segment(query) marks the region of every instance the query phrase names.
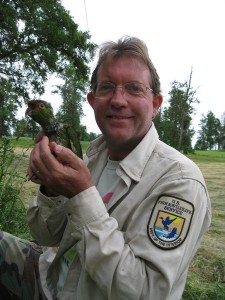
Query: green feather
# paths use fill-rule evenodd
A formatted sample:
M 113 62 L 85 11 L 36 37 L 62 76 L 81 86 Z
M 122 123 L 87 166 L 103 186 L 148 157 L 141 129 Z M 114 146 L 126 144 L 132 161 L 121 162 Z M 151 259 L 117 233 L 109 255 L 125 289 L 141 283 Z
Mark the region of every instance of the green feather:
M 79 132 L 70 126 L 65 124 L 58 123 L 54 115 L 53 109 L 50 103 L 43 100 L 32 100 L 28 102 L 28 107 L 26 111 L 25 115 L 30 117 L 37 123 L 41 126 L 43 131 L 50 141 L 55 141 L 55 142 L 64 146 L 70 149 L 78 156 L 82 159 L 83 157 L 82 150 L 80 142 Z

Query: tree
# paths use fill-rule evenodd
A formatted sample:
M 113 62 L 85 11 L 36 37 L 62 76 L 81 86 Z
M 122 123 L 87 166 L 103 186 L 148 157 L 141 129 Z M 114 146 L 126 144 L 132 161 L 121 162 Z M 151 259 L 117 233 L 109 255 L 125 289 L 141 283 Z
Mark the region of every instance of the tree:
M 214 147 L 216 143 L 217 130 L 218 126 L 217 120 L 213 112 L 211 111 L 209 111 L 206 116 L 206 137 L 208 149 L 212 150 Z
M 20 120 L 16 120 L 16 121 L 13 134 L 17 137 L 15 138 L 18 139 L 21 137 L 25 136 L 32 137 L 33 140 L 37 134 L 40 130 L 41 129 L 39 125 L 34 121 L 30 118 L 23 118 Z
M 189 79 L 183 83 L 173 81 L 171 85 L 171 90 L 169 93 L 169 97 L 168 102 L 169 106 L 164 108 L 156 118 L 155 122 L 158 130 L 159 126 L 159 135 L 162 140 L 173 147 L 185 153 L 191 152 L 192 148 L 191 141 L 195 131 L 191 127 L 192 115 L 195 111 L 193 105 L 199 102 L 195 97 L 196 90 L 194 90 L 191 86 L 192 71 L 191 71 Z
M 225 112 L 224 112 L 221 117 L 221 149 L 225 150 Z
M 0 4 L 0 97 L 6 107 L 9 102 L 11 97 L 2 94 L 3 84 L 7 81 L 12 93 L 16 94 L 15 104 L 19 105 L 31 98 L 31 93 L 40 95 L 44 93 L 44 84 L 47 80 L 50 74 L 56 74 L 62 76 L 68 65 L 71 65 L 75 77 L 78 80 L 88 79 L 89 70 L 88 63 L 93 56 L 95 49 L 95 45 L 89 41 L 90 37 L 88 33 L 79 31 L 77 25 L 69 14 L 63 7 L 60 0 L 50 0 L 46 1 L 42 0 L 2 0 Z
M 154 120 L 154 124 L 157 129 L 157 131 L 159 135 L 159 137 L 163 140 L 164 140 L 163 137 L 164 131 L 163 114 L 163 110 L 162 106 L 161 106 L 158 111 L 157 115 L 155 116 L 153 122 Z
M 214 123 L 215 129 L 215 134 L 214 132 L 215 140 L 215 144 L 217 145 L 217 149 L 219 150 L 221 149 L 222 139 L 222 129 L 220 120 L 217 118 L 215 118 L 215 125 Z
M 200 129 L 198 131 L 198 135 L 196 143 L 194 148 L 197 150 L 207 150 L 208 146 L 207 142 L 206 129 L 207 118 L 203 115 L 202 114 L 202 118 L 200 120 L 200 125 L 199 123 Z
M 0 138 L 4 135 L 10 135 L 10 131 L 11 127 L 13 127 L 16 121 L 16 117 L 17 107 L 16 102 L 17 96 L 13 90 L 11 85 L 9 81 L 8 80 L 4 78 L 0 78 Z M 5 99 L 9 99 L 6 103 Z
M 199 124 L 200 128 L 198 131 L 198 136 L 197 141 L 195 147 L 196 149 L 207 150 L 207 149 L 211 150 L 216 147 L 218 149 L 222 148 L 221 147 L 222 141 L 222 128 L 221 123 L 219 119 L 215 117 L 214 113 L 212 111 L 208 111 L 207 115 L 206 116 L 202 115 L 202 119 L 200 121 L 201 123 Z
M 77 81 L 69 65 L 65 71 L 64 80 L 64 84 L 56 86 L 56 90 L 54 92 L 60 94 L 62 98 L 63 102 L 58 111 L 56 115 L 57 120 L 61 123 L 67 124 L 73 127 L 79 135 L 81 141 L 89 141 L 94 140 L 99 135 L 93 132 L 87 133 L 87 127 L 81 124 L 81 116 L 83 116 L 82 102 L 86 100 L 86 94 L 87 84 L 83 80 Z
M 82 103 L 86 97 L 84 94 L 86 90 L 86 83 L 83 79 L 78 80 L 74 74 L 71 66 L 68 66 L 65 71 L 63 78 L 64 80 L 64 84 L 56 86 L 57 90 L 54 92 L 60 94 L 63 100 L 63 102 L 59 109 L 56 116 L 59 122 L 70 125 L 78 134 L 82 140 L 81 132 L 82 134 L 82 130 L 80 122 L 83 114 Z

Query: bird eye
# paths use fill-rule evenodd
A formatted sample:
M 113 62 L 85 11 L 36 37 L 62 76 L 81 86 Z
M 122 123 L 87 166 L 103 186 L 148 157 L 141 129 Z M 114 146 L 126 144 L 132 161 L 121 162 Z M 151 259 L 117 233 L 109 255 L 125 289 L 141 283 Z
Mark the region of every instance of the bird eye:
M 42 102 L 40 105 L 40 109 L 41 107 L 42 109 L 46 107 L 45 106 Z

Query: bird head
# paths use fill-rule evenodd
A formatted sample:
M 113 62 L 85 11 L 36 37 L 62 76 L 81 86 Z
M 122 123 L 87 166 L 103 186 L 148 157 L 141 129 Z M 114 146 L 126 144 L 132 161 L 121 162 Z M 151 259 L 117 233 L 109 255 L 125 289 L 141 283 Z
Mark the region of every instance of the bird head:
M 53 109 L 50 103 L 43 100 L 32 100 L 28 102 L 28 107 L 26 110 L 25 114 L 26 118 L 28 116 L 32 118 L 32 119 L 43 127 L 48 126 L 54 120 L 54 116 Z

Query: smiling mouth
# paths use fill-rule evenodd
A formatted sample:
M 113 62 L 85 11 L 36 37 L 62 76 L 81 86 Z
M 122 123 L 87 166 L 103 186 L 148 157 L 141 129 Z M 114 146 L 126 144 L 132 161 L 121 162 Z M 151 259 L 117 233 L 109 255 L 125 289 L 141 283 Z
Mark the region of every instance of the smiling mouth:
M 122 120 L 126 119 L 130 119 L 132 117 L 118 116 L 108 116 L 108 118 L 113 119 Z

